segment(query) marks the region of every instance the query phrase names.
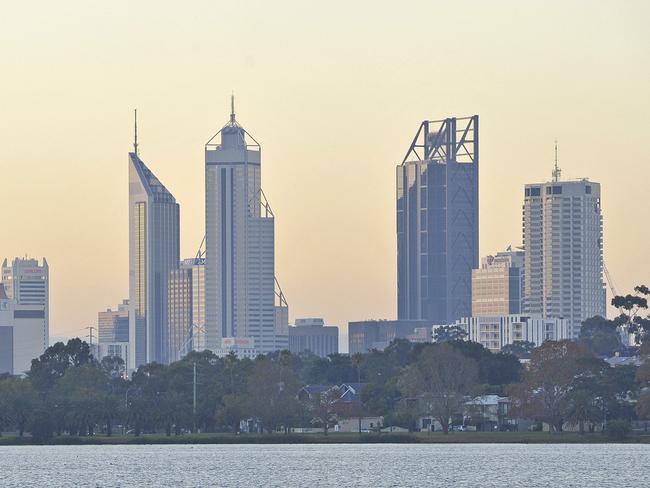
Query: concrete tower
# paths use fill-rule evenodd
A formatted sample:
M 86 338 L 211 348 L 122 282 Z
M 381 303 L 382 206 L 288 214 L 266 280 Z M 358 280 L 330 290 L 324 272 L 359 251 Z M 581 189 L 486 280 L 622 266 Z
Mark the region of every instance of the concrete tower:
M 403 161 L 397 168 L 397 234 L 398 256 L 398 319 L 403 320 L 426 320 L 434 324 L 450 324 L 459 318 L 471 315 L 471 284 L 472 270 L 478 266 L 478 239 L 479 235 L 478 214 L 478 115 L 462 119 L 450 118 L 439 121 L 423 121 Z
M 524 296 L 524 312 L 540 314 L 545 317 L 566 318 L 572 338 L 578 337 L 582 321 L 595 315 L 606 316 L 606 298 L 603 277 L 603 227 L 600 197 L 600 184 L 586 180 L 572 181 L 559 181 L 559 171 L 556 167 L 553 182 L 526 185 L 523 210 L 523 240 L 525 249 Z
M 261 187 L 261 148 L 255 139 L 236 121 L 233 98 L 230 121 L 205 145 L 206 224 L 206 330 L 207 348 L 216 351 L 221 350 L 222 339 L 239 338 L 253 344 L 256 351 L 263 353 L 286 348 L 288 344 L 288 316 L 286 302 L 275 280 L 274 261 L 274 216 Z

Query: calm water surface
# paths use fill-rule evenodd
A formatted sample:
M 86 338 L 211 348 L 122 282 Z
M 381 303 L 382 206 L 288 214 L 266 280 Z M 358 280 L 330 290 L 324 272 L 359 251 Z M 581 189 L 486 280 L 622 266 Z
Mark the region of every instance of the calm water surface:
M 439 445 L 382 444 L 370 445 L 349 445 L 163 445 L 141 446 L 36 446 L 0 447 L 0 486 L 5 487 L 210 487 L 431 487 L 639 487 L 650 486 L 638 461 L 645 459 L 644 466 L 650 458 L 650 445 L 491 445 L 487 444 Z

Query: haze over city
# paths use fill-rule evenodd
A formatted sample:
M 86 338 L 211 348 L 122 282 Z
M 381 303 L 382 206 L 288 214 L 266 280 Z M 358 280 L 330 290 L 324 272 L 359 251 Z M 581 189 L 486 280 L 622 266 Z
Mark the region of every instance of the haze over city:
M 548 2 L 534 6 L 520 2 L 474 3 L 402 2 L 393 7 L 370 2 L 314 4 L 291 2 L 278 4 L 193 2 L 191 8 L 151 2 L 42 4 L 37 11 L 17 2 L 5 7 L 0 22 L 0 45 L 7 47 L 0 58 L 3 77 L 0 95 L 0 169 L 5 216 L 0 234 L 3 256 L 46 256 L 50 266 L 50 336 L 77 336 L 82 328 L 97 322 L 97 312 L 128 298 L 127 154 L 133 143 L 133 108 L 138 108 L 140 154 L 181 204 L 181 257 L 194 257 L 205 232 L 203 145 L 228 121 L 231 91 L 235 91 L 237 118 L 262 145 L 264 190 L 276 215 L 276 271 L 290 305 L 290 317 L 321 316 L 344 329 L 350 320 L 396 317 L 395 173 L 421 120 L 477 114 L 481 116 L 480 221 L 480 256 L 521 244 L 521 216 L 524 184 L 550 180 L 556 138 L 564 179 L 587 177 L 602 184 L 605 260 L 619 290 L 629 290 L 650 272 L 645 243 L 650 236 L 644 190 L 650 174 L 646 141 L 650 106 L 650 43 L 646 23 L 650 10 L 646 2 Z

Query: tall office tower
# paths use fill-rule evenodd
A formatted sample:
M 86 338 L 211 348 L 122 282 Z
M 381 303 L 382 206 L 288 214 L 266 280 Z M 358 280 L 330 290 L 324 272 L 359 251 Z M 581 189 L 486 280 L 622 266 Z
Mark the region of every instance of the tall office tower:
M 397 240 L 398 262 L 398 319 L 403 320 L 427 320 L 434 324 L 450 324 L 461 317 L 471 315 L 471 271 L 478 266 L 479 215 L 478 210 L 478 169 L 479 165 L 478 140 L 478 115 L 467 118 L 450 118 L 440 121 L 423 121 L 403 161 L 397 168 Z
M 120 357 L 128 365 L 129 325 L 129 300 L 125 299 L 118 306 L 117 310 L 108 309 L 98 313 L 98 350 L 100 359 L 106 356 Z
M 179 221 L 180 209 L 173 196 L 143 162 L 140 158 L 137 149 L 137 129 L 133 153 L 129 153 L 129 273 L 130 284 L 129 303 L 129 369 L 133 370 L 143 364 L 153 362 L 165 363 L 169 362 L 167 330 L 167 288 L 170 271 L 178 267 L 179 261 Z
M 274 265 L 274 216 L 261 188 L 261 148 L 255 139 L 236 121 L 233 102 L 230 121 L 205 145 L 206 222 L 206 327 L 207 347 L 212 350 L 222 350 L 222 339 L 245 338 L 253 340 L 256 352 L 265 353 L 288 347 L 288 314 L 286 302 L 276 283 Z
M 603 227 L 600 197 L 600 184 L 591 182 L 585 179 L 578 181 L 559 181 L 559 171 L 556 164 L 553 182 L 526 185 L 523 209 L 523 239 L 525 251 L 524 312 L 540 314 L 544 317 L 566 318 L 573 338 L 578 337 L 582 321 L 595 315 L 606 316 L 606 298 L 603 277 Z
M 184 260 L 178 269 L 171 271 L 169 279 L 168 294 L 168 320 L 170 352 L 170 361 L 177 361 L 181 359 L 191 351 L 202 351 L 206 349 L 205 332 L 205 258 L 198 257 Z
M 12 328 L 12 338 L 13 344 L 12 351 L 13 370 L 14 374 L 20 374 L 29 369 L 32 359 L 41 355 L 49 345 L 49 267 L 47 262 L 44 258 L 41 265 L 37 259 L 23 258 L 15 258 L 10 265 L 5 258 L 2 267 L 2 283 L 4 290 L 4 300 L 5 318 L 11 318 L 11 323 L 7 320 L 2 325 Z
M 520 250 L 512 251 L 510 247 L 507 251 L 500 252 L 493 256 L 487 256 L 481 260 L 481 268 L 472 270 L 472 317 L 517 314 L 521 313 L 522 307 L 524 267 L 524 251 Z

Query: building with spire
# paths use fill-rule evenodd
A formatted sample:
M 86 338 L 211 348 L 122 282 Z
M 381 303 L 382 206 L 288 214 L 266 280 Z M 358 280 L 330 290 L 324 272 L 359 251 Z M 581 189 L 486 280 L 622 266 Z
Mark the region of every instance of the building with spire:
M 557 163 L 557 144 L 555 150 L 555 163 L 550 182 L 525 185 L 523 212 L 524 274 L 524 312 L 551 318 L 564 318 L 568 323 L 571 338 L 578 338 L 582 321 L 596 315 L 606 316 L 606 295 L 603 277 L 603 223 L 601 209 L 601 184 L 584 179 L 573 181 L 560 181 L 561 173 Z
M 450 324 L 459 318 L 471 315 L 472 297 L 471 281 L 473 269 L 478 267 L 479 214 L 478 209 L 478 182 L 479 154 L 478 115 L 466 118 L 449 118 L 438 121 L 423 121 L 401 164 L 397 166 L 397 217 L 398 319 L 403 320 L 424 320 L 434 324 Z
M 234 96 L 231 100 L 231 113 L 229 122 L 205 144 L 206 248 L 206 339 L 208 349 L 219 352 L 230 350 L 240 342 L 260 354 L 288 348 L 288 308 L 275 276 L 274 215 L 261 187 L 261 146 L 235 119 Z
M 137 141 L 137 121 L 136 119 L 134 149 L 128 156 L 129 180 L 129 341 L 128 367 L 132 370 L 143 364 L 152 362 L 167 363 L 169 359 L 168 328 L 167 321 L 168 279 L 171 271 L 179 266 L 179 222 L 180 208 L 173 196 L 140 158 Z

